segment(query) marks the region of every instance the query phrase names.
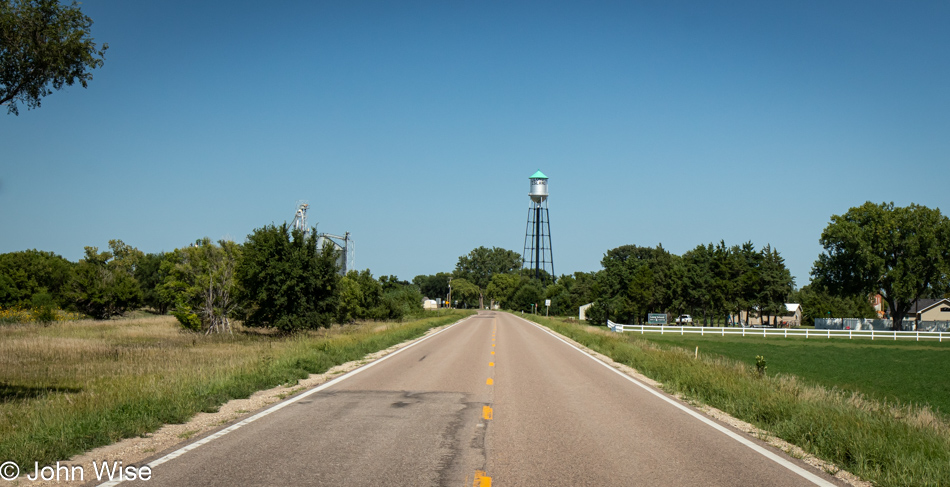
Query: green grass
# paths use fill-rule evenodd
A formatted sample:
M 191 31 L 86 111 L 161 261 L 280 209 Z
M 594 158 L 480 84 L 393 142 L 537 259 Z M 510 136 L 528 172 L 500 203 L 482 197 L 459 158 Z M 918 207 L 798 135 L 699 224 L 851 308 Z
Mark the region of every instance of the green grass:
M 935 414 L 930 408 L 897 402 L 882 402 L 866 395 L 836 387 L 829 388 L 786 374 L 777 374 L 766 352 L 769 373 L 763 376 L 756 371 L 755 356 L 763 354 L 762 349 L 741 350 L 743 360 L 730 359 L 724 354 L 708 353 L 701 344 L 699 358 L 694 358 L 694 350 L 643 340 L 639 334 L 618 334 L 594 327 L 525 315 L 532 319 L 659 382 L 665 390 L 682 395 L 689 400 L 709 405 L 756 426 L 820 458 L 881 486 L 935 486 L 950 485 L 950 423 L 945 416 Z M 932 368 L 934 384 L 943 381 L 944 372 Z M 909 352 L 884 346 L 873 349 Z
M 206 336 L 182 331 L 173 317 L 159 317 L 114 321 L 83 321 L 45 326 L 32 324 L 0 327 L 0 462 L 11 460 L 21 465 L 49 464 L 124 438 L 145 435 L 168 423 L 184 423 L 199 411 L 215 411 L 230 399 L 249 397 L 253 392 L 283 384 L 294 384 L 297 380 L 424 334 L 428 329 L 458 320 L 474 312 L 439 312 L 426 318 L 402 323 L 364 323 L 282 337 L 255 330 L 220 336 Z
M 924 341 L 852 340 L 836 338 L 803 338 L 715 336 L 698 337 L 694 335 L 648 334 L 639 337 L 651 342 L 667 346 L 677 346 L 693 352 L 699 346 L 700 353 L 719 355 L 753 365 L 757 354 L 766 357 L 768 374 L 791 374 L 808 382 L 826 387 L 862 393 L 875 400 L 928 406 L 944 415 L 950 414 L 950 382 L 939 371 L 950 371 L 950 342 Z

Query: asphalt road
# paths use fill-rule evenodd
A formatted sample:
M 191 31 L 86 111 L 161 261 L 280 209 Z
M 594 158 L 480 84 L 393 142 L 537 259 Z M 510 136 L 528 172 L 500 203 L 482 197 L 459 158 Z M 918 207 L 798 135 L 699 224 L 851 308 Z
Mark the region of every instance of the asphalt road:
M 152 486 L 212 485 L 223 486 L 320 485 L 335 486 L 398 485 L 412 486 L 557 485 L 628 486 L 633 485 L 776 486 L 839 485 L 833 478 L 754 440 L 737 441 L 734 436 L 746 438 L 673 401 L 663 394 L 638 384 L 533 324 L 506 313 L 483 312 L 304 396 L 290 399 L 269 411 L 194 444 L 158 459 L 150 480 L 142 484 Z

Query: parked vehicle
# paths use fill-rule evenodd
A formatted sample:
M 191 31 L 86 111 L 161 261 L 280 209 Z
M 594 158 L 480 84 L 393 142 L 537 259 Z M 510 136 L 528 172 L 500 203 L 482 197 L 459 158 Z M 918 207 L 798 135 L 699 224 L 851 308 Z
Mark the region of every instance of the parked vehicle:
M 677 317 L 676 322 L 678 324 L 692 324 L 693 321 L 690 315 L 686 314 L 684 314 Z

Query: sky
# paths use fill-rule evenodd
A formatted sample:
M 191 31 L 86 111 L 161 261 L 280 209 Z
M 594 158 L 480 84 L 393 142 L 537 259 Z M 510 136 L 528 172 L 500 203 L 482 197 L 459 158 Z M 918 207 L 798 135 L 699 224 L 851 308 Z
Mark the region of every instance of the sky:
M 596 271 L 607 250 L 626 244 L 663 247 L 678 255 L 705 243 L 770 245 L 781 253 L 799 286 L 807 284 L 812 264 L 823 250 L 818 239 L 831 217 L 868 201 L 923 205 L 950 213 L 950 28 L 950 2 L 803 1 L 437 2 L 300 1 L 256 2 L 84 0 L 81 10 L 93 19 L 92 36 L 110 47 L 86 90 L 74 84 L 43 99 L 41 108 L 0 116 L 0 253 L 36 248 L 78 261 L 86 245 L 105 249 L 114 238 L 147 252 L 171 251 L 203 237 L 241 241 L 258 227 L 292 221 L 298 200 L 309 201 L 308 222 L 326 233 L 352 232 L 357 268 L 404 279 L 453 269 L 459 257 L 482 245 L 524 251 L 530 175 L 539 169 L 549 177 L 549 209 L 555 274 Z

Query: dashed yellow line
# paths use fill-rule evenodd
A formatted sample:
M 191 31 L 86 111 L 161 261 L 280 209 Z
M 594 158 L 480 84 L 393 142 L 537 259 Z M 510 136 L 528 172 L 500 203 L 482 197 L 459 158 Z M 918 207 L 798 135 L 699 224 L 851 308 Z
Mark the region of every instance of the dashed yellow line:
M 476 470 L 473 484 L 473 487 L 491 487 L 491 477 L 487 476 L 486 472 L 481 470 Z M 487 405 L 483 405 L 483 414 L 482 416 L 484 420 L 493 420 L 493 408 Z M 496 322 L 493 329 L 492 338 L 492 347 L 496 347 L 495 340 L 496 342 L 495 334 L 497 327 L 497 322 Z M 493 378 L 487 378 L 486 385 L 493 385 Z M 490 367 L 494 367 L 495 363 L 493 361 L 488 363 Z M 495 351 L 491 350 L 491 355 L 495 355 Z
M 473 487 L 491 487 L 491 477 L 487 476 L 485 471 L 477 470 L 475 473 L 475 479 L 474 477 Z

